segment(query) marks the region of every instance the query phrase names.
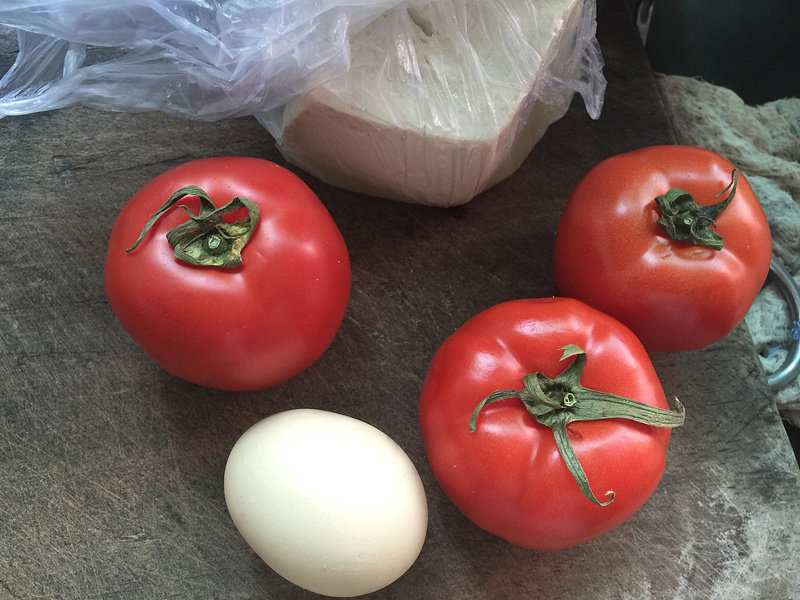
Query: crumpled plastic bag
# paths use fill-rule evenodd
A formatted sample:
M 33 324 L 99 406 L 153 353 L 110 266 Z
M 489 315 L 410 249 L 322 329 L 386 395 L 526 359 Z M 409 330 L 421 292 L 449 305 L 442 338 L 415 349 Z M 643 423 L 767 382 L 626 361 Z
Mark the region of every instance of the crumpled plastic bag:
M 4 0 L 0 6 L 0 24 L 17 29 L 19 51 L 14 65 L 0 81 L 0 117 L 33 113 L 79 104 L 105 110 L 128 111 L 158 110 L 176 116 L 209 121 L 252 114 L 278 106 L 348 69 L 348 35 L 400 0 L 116 0 L 107 3 L 94 0 Z
M 463 203 L 513 172 L 552 122 L 563 116 L 575 92 L 581 93 L 590 116 L 599 117 L 605 88 L 601 54 L 595 38 L 595 0 L 179 0 L 119 0 L 102 4 L 92 0 L 5 0 L 0 9 L 0 24 L 17 29 L 19 51 L 15 63 L 0 81 L 0 116 L 28 114 L 76 104 L 116 111 L 160 111 L 179 117 L 210 121 L 253 114 L 271 134 L 288 161 L 334 185 L 377 196 L 443 206 Z M 360 128 L 362 137 L 338 142 L 336 128 L 314 132 L 299 126 L 308 121 L 313 125 L 320 112 L 331 111 L 332 119 L 353 132 Z M 349 157 L 337 156 L 337 146 L 349 150 Z M 408 157 L 430 155 L 418 165 Z M 361 157 L 353 154 L 351 143 L 359 144 Z M 454 167 L 440 171 L 449 160 Z M 384 141 L 374 132 L 387 132 Z

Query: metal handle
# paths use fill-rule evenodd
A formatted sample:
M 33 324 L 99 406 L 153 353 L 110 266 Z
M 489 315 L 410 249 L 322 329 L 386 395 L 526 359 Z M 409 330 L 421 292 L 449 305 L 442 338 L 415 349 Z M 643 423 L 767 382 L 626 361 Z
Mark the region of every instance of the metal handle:
M 656 0 L 639 0 L 639 1 L 635 8 L 635 19 L 637 28 L 643 45 L 646 45 L 647 38 L 654 8 Z
M 770 265 L 770 274 L 777 284 L 789 308 L 790 317 L 792 324 L 800 319 L 800 289 L 791 275 L 778 258 L 773 256 Z M 768 376 L 767 380 L 770 388 L 774 391 L 784 388 L 800 375 L 800 340 L 793 340 L 790 346 L 788 355 L 782 367 Z

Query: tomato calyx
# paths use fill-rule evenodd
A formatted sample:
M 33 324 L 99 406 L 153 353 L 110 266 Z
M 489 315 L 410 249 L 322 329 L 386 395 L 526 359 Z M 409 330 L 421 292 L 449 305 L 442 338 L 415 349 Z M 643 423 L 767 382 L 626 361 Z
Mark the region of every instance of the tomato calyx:
M 714 229 L 716 225 L 715 221 L 733 199 L 736 192 L 739 171 L 734 168 L 731 174 L 731 181 L 715 198 L 719 197 L 730 190 L 728 196 L 718 203 L 707 206 L 697 205 L 691 194 L 680 188 L 672 188 L 662 195 L 655 198 L 662 215 L 657 222 L 672 239 L 700 245 L 715 250 L 721 250 L 723 246 L 723 239 Z
M 559 452 L 569 470 L 585 497 L 598 506 L 606 506 L 613 501 L 615 494 L 612 489 L 604 493 L 605 501 L 598 500 L 591 488 L 586 475 L 572 447 L 566 426 L 573 421 L 582 421 L 619 418 L 631 420 L 651 426 L 672 428 L 682 425 L 685 419 L 685 409 L 676 397 L 676 409 L 669 410 L 658 408 L 616 395 L 589 389 L 580 385 L 580 379 L 587 362 L 587 355 L 580 347 L 571 344 L 562 348 L 563 352 L 561 360 L 576 357 L 555 379 L 538 372 L 527 374 L 522 378 L 524 390 L 498 390 L 486 397 L 476 406 L 469 423 L 470 431 L 474 433 L 477 428 L 477 418 L 482 409 L 488 404 L 512 398 L 520 400 L 532 418 L 551 429 Z
M 253 233 L 259 218 L 259 207 L 247 198 L 236 197 L 220 208 L 216 207 L 204 190 L 196 186 L 185 186 L 174 193 L 147 222 L 135 242 L 126 252 L 134 250 L 141 242 L 152 226 L 167 212 L 176 205 L 184 209 L 190 219 L 166 233 L 167 240 L 174 249 L 175 258 L 196 266 L 213 266 L 227 268 L 235 268 L 242 264 L 241 252 Z M 186 205 L 177 205 L 178 201 L 187 196 L 197 196 L 200 200 L 200 211 L 196 216 Z M 232 223 L 224 220 L 222 216 L 241 209 L 246 209 L 248 217 Z

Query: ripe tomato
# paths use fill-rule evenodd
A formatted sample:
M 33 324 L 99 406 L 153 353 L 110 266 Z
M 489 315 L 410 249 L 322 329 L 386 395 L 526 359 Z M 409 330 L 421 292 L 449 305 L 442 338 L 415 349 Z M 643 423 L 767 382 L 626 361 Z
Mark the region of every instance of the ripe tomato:
M 424 445 L 432 470 L 444 492 L 471 521 L 489 532 L 526 548 L 557 549 L 582 543 L 624 522 L 650 497 L 662 477 L 671 428 L 683 422 L 682 406 L 671 412 L 656 374 L 643 345 L 623 324 L 577 300 L 562 298 L 514 300 L 497 305 L 476 315 L 449 337 L 435 354 L 424 381 L 419 406 L 419 418 Z M 524 387 L 529 390 L 534 379 L 545 393 L 544 400 L 525 405 L 513 391 Z M 655 426 L 629 420 L 649 412 Z M 640 404 L 623 408 L 615 405 L 626 398 Z M 573 350 L 561 361 L 565 345 Z M 608 401 L 607 394 L 623 396 Z M 614 414 L 628 414 L 627 418 L 615 418 Z M 548 402 L 558 406 L 551 412 Z
M 733 164 L 720 156 L 705 149 L 683 146 L 654 146 L 609 158 L 595 166 L 578 184 L 565 205 L 558 227 L 554 252 L 555 278 L 560 294 L 577 298 L 620 320 L 632 329 L 650 351 L 674 351 L 700 348 L 723 338 L 741 322 L 766 279 L 771 257 L 771 237 L 766 217 L 749 183 L 737 172 L 732 183 Z M 696 216 L 682 214 L 673 221 L 679 230 L 694 225 L 699 240 L 722 245 L 719 250 L 690 241 L 676 240 L 658 223 L 677 205 L 693 203 L 678 192 L 671 207 L 658 207 L 656 199 L 674 189 L 686 191 L 707 214 Z M 715 197 L 722 192 L 733 197 L 717 217 L 710 205 L 725 201 Z M 727 187 L 735 183 L 734 193 Z
M 104 272 L 105 289 L 111 307 L 128 333 L 165 371 L 198 384 L 229 390 L 252 390 L 276 385 L 308 368 L 330 345 L 343 319 L 349 297 L 351 278 L 349 257 L 341 233 L 319 199 L 295 174 L 273 163 L 255 158 L 228 157 L 189 161 L 152 179 L 129 200 L 118 216 L 110 236 Z M 195 238 L 211 225 L 209 211 L 224 205 L 236 197 L 230 213 L 211 229 L 224 232 L 205 241 L 223 244 L 233 255 L 229 266 L 199 266 L 178 258 L 203 252 L 195 240 L 184 238 L 175 251 L 165 236 L 170 229 L 183 227 L 183 234 Z M 225 241 L 226 235 L 240 233 L 254 222 L 255 228 L 239 241 Z M 172 195 L 186 186 L 195 186 L 187 196 Z M 186 224 L 188 212 L 202 215 Z M 254 208 L 249 215 L 240 197 Z M 242 263 L 235 267 L 239 251 Z

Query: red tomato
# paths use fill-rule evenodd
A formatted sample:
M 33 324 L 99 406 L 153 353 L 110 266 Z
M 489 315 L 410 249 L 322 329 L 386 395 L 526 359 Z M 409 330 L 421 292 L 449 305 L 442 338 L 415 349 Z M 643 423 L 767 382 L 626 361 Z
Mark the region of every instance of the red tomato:
M 663 473 L 671 429 L 617 418 L 570 422 L 565 433 L 596 497 L 608 501 L 613 490 L 613 501 L 602 507 L 583 494 L 559 451 L 553 431 L 536 420 L 518 398 L 510 397 L 486 405 L 477 415 L 474 432 L 470 432 L 470 420 L 479 402 L 497 390 L 519 390 L 526 375 L 537 372 L 552 378 L 564 371 L 570 359 L 561 360 L 563 347 L 573 343 L 585 351 L 586 364 L 579 381 L 582 387 L 622 396 L 667 414 L 677 424 L 683 423 L 682 411 L 667 411 L 668 404 L 646 350 L 631 331 L 612 318 L 574 299 L 555 298 L 518 300 L 499 304 L 473 317 L 447 339 L 434 356 L 423 385 L 419 407 L 419 419 L 425 448 L 433 471 L 444 492 L 469 519 L 482 528 L 519 546 L 538 549 L 557 549 L 579 544 L 607 531 L 629 518 L 654 492 Z M 563 416 L 581 407 L 582 394 L 574 406 L 559 411 Z
M 104 276 L 106 293 L 112 309 L 132 338 L 166 371 L 201 385 L 230 390 L 252 390 L 277 385 L 307 368 L 328 348 L 341 324 L 349 298 L 351 279 L 349 258 L 342 235 L 319 199 L 295 174 L 273 163 L 254 158 L 232 157 L 190 161 L 154 178 L 136 193 L 119 214 L 109 240 Z M 239 196 L 251 200 L 261 215 L 241 254 L 242 264 L 235 267 L 197 266 L 178 259 L 166 237 L 167 232 L 187 221 L 187 213 L 176 206 L 168 210 L 145 232 L 138 246 L 126 253 L 143 231 L 146 223 L 178 189 L 191 185 L 201 188 L 218 208 Z M 195 215 L 203 206 L 198 195 L 189 195 L 180 200 Z M 234 221 L 245 211 L 241 208 L 223 220 Z
M 705 232 L 716 232 L 722 239 L 722 249 L 716 250 L 688 241 L 675 241 L 658 222 L 663 215 L 655 199 L 675 188 L 686 190 L 700 207 L 722 202 L 716 196 L 732 182 L 733 164 L 709 150 L 683 146 L 655 146 L 612 157 L 596 165 L 579 183 L 568 200 L 558 226 L 554 254 L 556 284 L 561 294 L 580 299 L 630 326 L 650 351 L 674 351 L 700 348 L 723 338 L 741 322 L 766 279 L 771 257 L 771 236 L 765 215 L 745 176 L 739 176 L 733 198 Z

